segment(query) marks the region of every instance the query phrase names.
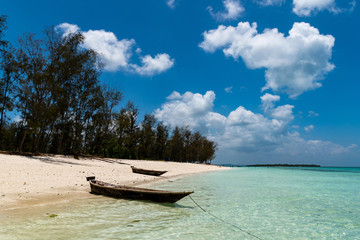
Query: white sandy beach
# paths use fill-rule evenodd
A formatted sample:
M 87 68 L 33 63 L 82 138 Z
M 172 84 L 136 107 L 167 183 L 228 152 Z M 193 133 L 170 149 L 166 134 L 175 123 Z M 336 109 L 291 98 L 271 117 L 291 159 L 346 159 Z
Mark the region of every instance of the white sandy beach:
M 59 156 L 37 156 L 31 157 L 0 154 L 0 211 L 27 208 L 32 206 L 52 204 L 82 198 L 90 197 L 89 192 L 90 188 L 86 178 L 88 176 L 96 176 L 97 179 L 116 184 L 137 185 L 178 177 L 190 174 L 200 173 L 212 171 L 224 170 L 228 168 L 211 165 L 184 163 L 158 161 L 128 160 L 97 158 L 92 159 L 86 158 L 82 158 L 78 160 L 71 157 Z M 149 176 L 132 173 L 131 166 L 149 169 L 169 171 L 160 177 Z M 182 189 L 185 190 L 194 190 L 192 189 Z

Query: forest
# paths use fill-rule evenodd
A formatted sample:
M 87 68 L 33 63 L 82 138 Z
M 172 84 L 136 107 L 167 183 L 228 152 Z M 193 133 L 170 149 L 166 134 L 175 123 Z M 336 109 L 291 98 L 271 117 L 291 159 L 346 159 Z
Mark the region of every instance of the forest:
M 193 132 L 186 126 L 168 126 L 162 122 L 157 121 L 153 114 L 145 114 L 142 120 L 138 119 L 139 110 L 132 101 L 128 101 L 121 109 L 122 92 L 101 84 L 100 77 L 104 66 L 98 53 L 93 50 L 83 48 L 84 36 L 79 32 L 64 36 L 58 33 L 54 27 L 49 27 L 44 30 L 41 38 L 37 38 L 36 34 L 25 33 L 14 43 L 6 42 L 7 16 L 0 15 L 0 150 L 9 152 L 38 154 L 42 153 L 81 156 L 94 156 L 114 158 L 133 159 L 166 160 L 182 162 L 209 163 L 215 158 L 216 143 L 208 139 L 199 132 Z

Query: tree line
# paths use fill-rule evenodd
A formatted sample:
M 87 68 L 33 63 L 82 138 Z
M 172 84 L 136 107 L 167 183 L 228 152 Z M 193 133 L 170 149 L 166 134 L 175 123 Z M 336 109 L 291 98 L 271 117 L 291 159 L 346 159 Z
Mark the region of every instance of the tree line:
M 176 127 L 172 129 L 161 122 L 158 122 L 152 114 L 146 114 L 140 124 L 138 119 L 139 111 L 132 102 L 128 102 L 125 107 L 117 110 L 123 94 L 118 90 L 100 84 L 100 76 L 104 66 L 101 62 L 98 54 L 94 50 L 82 48 L 84 37 L 78 32 L 64 36 L 58 33 L 55 28 L 45 28 L 43 38 L 39 39 L 33 34 L 26 33 L 19 37 L 16 48 L 3 39 L 6 28 L 6 16 L 0 16 L 0 150 L 7 151 L 72 155 L 91 155 L 116 158 L 167 160 L 185 162 L 209 163 L 215 157 L 216 145 L 214 141 L 209 140 L 198 132 L 192 133 L 188 127 Z M 15 113 L 19 116 L 11 121 L 10 115 Z

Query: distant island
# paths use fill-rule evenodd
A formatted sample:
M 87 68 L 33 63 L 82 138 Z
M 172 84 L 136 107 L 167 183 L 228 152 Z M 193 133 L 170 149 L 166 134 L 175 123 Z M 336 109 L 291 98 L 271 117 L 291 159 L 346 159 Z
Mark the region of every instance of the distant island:
M 246 165 L 246 167 L 320 167 L 320 165 L 310 164 L 257 164 L 253 165 Z

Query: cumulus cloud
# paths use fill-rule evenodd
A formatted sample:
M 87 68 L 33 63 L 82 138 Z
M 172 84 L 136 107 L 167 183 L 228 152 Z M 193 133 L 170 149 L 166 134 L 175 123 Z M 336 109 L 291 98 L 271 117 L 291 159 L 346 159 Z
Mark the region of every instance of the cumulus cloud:
M 253 0 L 260 5 L 264 6 L 279 5 L 280 5 L 286 1 L 284 0 Z
M 215 13 L 213 12 L 213 8 L 209 6 L 208 8 L 207 8 L 211 15 L 212 16 L 219 21 L 230 20 L 234 20 L 240 17 L 241 15 L 245 10 L 240 1 L 238 0 L 223 0 L 223 3 L 225 10 L 221 12 L 217 12 Z
M 257 24 L 253 23 L 251 26 L 249 22 L 240 22 L 236 27 L 220 25 L 217 29 L 208 30 L 203 33 L 204 41 L 199 46 L 204 50 L 211 53 L 219 49 L 228 57 L 232 57 L 235 59 L 242 58 L 249 69 L 266 68 L 265 74 L 266 84 L 262 90 L 270 89 L 278 91 L 286 92 L 291 98 L 295 98 L 304 92 L 320 87 L 323 76 L 334 68 L 333 64 L 328 61 L 331 59 L 335 38 L 330 35 L 323 35 L 319 33 L 319 30 L 304 22 L 294 23 L 287 37 L 276 29 L 267 29 L 262 33 L 257 33 Z
M 301 16 L 309 16 L 314 12 L 320 11 L 326 9 L 333 11 L 335 10 L 335 1 L 333 0 L 310 0 L 312 1 L 306 0 L 294 0 L 293 3 L 293 12 L 298 15 Z
M 107 32 L 103 30 L 90 30 L 82 33 L 85 39 L 84 44 L 84 48 L 92 49 L 101 54 L 105 64 L 105 70 L 111 71 L 115 71 L 122 67 L 127 67 L 127 66 L 132 55 L 132 49 L 135 44 L 135 40 L 129 39 L 118 40 L 114 33 L 110 32 Z
M 280 96 L 276 95 L 271 95 L 273 94 L 266 93 L 266 94 L 260 97 L 262 104 L 264 110 L 266 111 L 273 108 L 274 106 L 274 102 L 278 101 L 280 100 Z
M 350 153 L 352 151 L 358 148 L 358 147 L 355 143 L 345 147 L 335 143 L 329 141 L 313 140 L 306 140 L 300 136 L 299 132 L 294 132 L 286 137 L 282 145 L 278 146 L 275 150 L 275 152 L 285 154 L 292 156 L 300 155 L 321 157 L 337 155 Z
M 80 28 L 76 25 L 67 23 L 63 23 L 56 26 L 56 30 L 57 29 L 62 31 L 64 36 L 67 36 L 68 34 L 80 31 Z
M 158 120 L 163 121 L 172 126 L 177 126 L 188 125 L 193 128 L 201 128 L 204 124 L 206 115 L 210 112 L 213 106 L 213 102 L 215 98 L 215 93 L 212 91 L 207 91 L 205 95 L 203 95 L 196 93 L 187 92 L 182 95 L 175 91 L 166 99 L 171 100 L 163 105 L 162 109 L 158 109 L 155 111 L 155 115 Z
M 286 122 L 288 122 L 294 119 L 293 113 L 292 110 L 294 107 L 294 106 L 286 104 L 286 105 L 279 106 L 271 111 L 271 116 L 276 119 L 282 120 Z
M 312 15 L 315 14 L 320 11 L 327 10 L 333 13 L 337 13 L 349 11 L 353 11 L 354 8 L 356 4 L 355 0 L 349 2 L 350 7 L 348 8 L 340 8 L 336 6 L 335 0 L 293 0 L 293 12 L 299 16 L 302 16 L 307 17 Z
M 279 120 L 281 120 L 287 123 L 294 119 L 292 108 L 293 110 L 294 106 L 286 104 L 286 105 L 279 106 L 275 108 L 275 102 L 281 101 L 280 100 L 280 96 L 267 93 L 266 94 L 260 97 L 262 103 L 262 107 L 264 111 L 264 113 L 273 118 Z
M 241 106 L 232 111 L 226 116 L 213 111 L 215 96 L 214 91 L 209 91 L 203 94 L 187 92 L 183 94 L 174 91 L 168 98 L 166 102 L 160 108 L 155 110 L 155 114 L 156 118 L 168 125 L 175 126 L 189 126 L 192 130 L 199 131 L 218 143 L 220 151 L 232 151 L 252 153 L 267 152 L 276 154 L 280 153 L 293 155 L 296 151 L 297 154 L 338 154 L 347 152 L 357 146 L 344 147 L 334 143 L 318 140 L 304 140 L 291 124 L 293 117 L 292 110 L 295 106 L 287 105 L 275 106 L 274 103 L 279 99 L 275 96 L 263 95 L 262 100 L 263 103 L 267 101 L 272 104 L 267 104 L 267 111 L 271 113 L 268 117 L 260 113 L 255 113 Z
M 155 74 L 159 74 L 169 69 L 173 66 L 174 62 L 174 60 L 170 58 L 171 57 L 167 54 L 163 53 L 164 54 L 157 54 L 154 58 L 149 55 L 147 55 L 141 58 L 142 64 L 142 66 L 140 66 L 132 64 L 132 66 L 137 73 L 141 75 L 146 75 L 150 76 Z
M 175 61 L 166 53 L 158 54 L 154 57 L 148 55 L 141 57 L 142 66 L 130 63 L 130 61 L 133 54 L 133 49 L 136 44 L 135 39 L 125 39 L 119 40 L 114 33 L 103 30 L 98 30 L 80 31 L 80 29 L 77 25 L 66 23 L 62 23 L 56 27 L 57 30 L 62 32 L 64 36 L 76 32 L 81 32 L 84 37 L 83 48 L 92 49 L 99 53 L 104 65 L 104 69 L 108 71 L 116 71 L 121 70 L 143 75 L 150 76 L 164 72 L 171 68 Z M 141 49 L 137 48 L 135 52 L 141 55 Z
M 181 99 L 182 97 L 180 93 L 176 91 L 174 91 L 165 99 L 172 100 Z

